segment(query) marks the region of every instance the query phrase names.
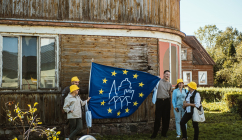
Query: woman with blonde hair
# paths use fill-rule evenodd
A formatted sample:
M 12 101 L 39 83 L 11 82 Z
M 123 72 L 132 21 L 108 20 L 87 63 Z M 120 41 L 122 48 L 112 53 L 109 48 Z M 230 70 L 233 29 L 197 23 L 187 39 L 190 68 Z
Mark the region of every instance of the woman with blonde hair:
M 172 98 L 172 102 L 174 110 L 175 119 L 176 123 L 176 128 L 177 138 L 180 138 L 181 133 L 180 128 L 180 122 L 182 117 L 185 113 L 185 110 L 183 108 L 183 102 L 185 101 L 186 93 L 188 92 L 187 89 L 184 89 L 184 84 L 182 79 L 177 79 L 177 85 L 175 86 L 175 90 L 173 91 Z

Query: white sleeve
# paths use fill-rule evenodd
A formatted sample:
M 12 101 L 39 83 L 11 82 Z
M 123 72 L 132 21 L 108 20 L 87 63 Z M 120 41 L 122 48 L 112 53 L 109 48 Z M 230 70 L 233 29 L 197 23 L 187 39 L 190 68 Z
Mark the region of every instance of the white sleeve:
M 86 105 L 86 100 L 84 101 L 81 100 L 81 104 L 82 106 Z
M 199 93 L 197 91 L 195 98 L 195 105 L 198 109 L 199 108 L 201 104 L 200 105 L 201 101 L 201 98 Z

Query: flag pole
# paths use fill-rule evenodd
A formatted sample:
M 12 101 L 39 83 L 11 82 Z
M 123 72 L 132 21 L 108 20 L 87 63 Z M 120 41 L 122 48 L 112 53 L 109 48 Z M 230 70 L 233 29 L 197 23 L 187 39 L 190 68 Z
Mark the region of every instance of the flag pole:
M 94 60 L 94 58 L 92 58 L 91 62 L 90 75 L 89 79 L 89 83 L 88 96 L 89 98 L 90 85 L 91 72 L 92 67 L 92 63 Z M 89 135 L 89 128 L 87 126 L 87 135 Z

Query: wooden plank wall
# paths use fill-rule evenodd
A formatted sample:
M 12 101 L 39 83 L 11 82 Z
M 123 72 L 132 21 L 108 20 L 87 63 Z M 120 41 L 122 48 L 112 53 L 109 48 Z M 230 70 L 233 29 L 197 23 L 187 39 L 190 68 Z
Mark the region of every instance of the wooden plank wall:
M 212 86 L 214 85 L 213 70 L 213 65 L 193 65 L 192 74 L 192 80 L 198 84 L 198 87 L 207 87 Z M 200 71 L 207 71 L 207 85 L 199 85 L 198 80 L 198 72 Z
M 62 113 L 60 103 L 61 105 L 61 94 L 59 93 L 6 93 L 8 94 L 1 93 L 0 96 L 0 107 L 1 105 L 0 112 L 0 126 L 9 126 L 12 124 L 8 122 L 8 119 L 6 113 L 4 109 L 5 103 L 9 101 L 14 101 L 15 103 L 19 103 L 19 107 L 25 111 L 29 109 L 27 104 L 31 104 L 32 107 L 36 101 L 37 102 L 40 103 L 35 107 L 38 109 L 36 113 L 37 116 L 44 125 L 54 125 L 66 123 Z M 13 116 L 16 116 L 16 113 L 14 113 L 14 106 L 10 106 L 9 108 L 11 111 Z
M 33 19 L 50 20 L 57 20 L 89 22 L 106 23 L 106 22 L 111 23 L 119 24 L 121 23 L 126 24 L 155 25 L 159 25 L 176 29 L 180 31 L 180 0 L 0 0 L 0 16 L 2 19 L 7 18 Z
M 193 63 L 193 59 L 192 48 L 182 44 L 182 48 L 186 48 L 187 50 L 187 60 L 182 60 L 182 74 L 183 76 L 183 71 L 192 71 L 192 80 L 197 83 L 199 87 L 203 87 L 212 86 L 214 85 L 213 70 L 213 65 L 194 65 Z M 207 85 L 199 85 L 198 82 L 198 71 L 207 71 Z
M 79 76 L 80 80 L 81 93 L 83 94 L 82 98 L 83 100 L 87 98 L 87 92 L 89 80 L 90 69 L 91 63 L 91 59 L 94 58 L 94 62 L 105 65 L 123 68 L 136 70 L 148 72 L 154 75 L 158 75 L 158 40 L 154 38 L 146 38 L 124 37 L 97 36 L 72 35 L 60 35 L 61 61 L 61 67 L 60 84 L 62 88 L 70 84 L 70 79 L 74 76 Z M 128 118 L 116 119 L 106 119 L 94 120 L 94 123 L 101 123 L 124 122 L 128 122 L 147 121 L 154 120 L 154 112 L 155 106 L 151 103 L 152 95 L 151 93 L 137 111 Z

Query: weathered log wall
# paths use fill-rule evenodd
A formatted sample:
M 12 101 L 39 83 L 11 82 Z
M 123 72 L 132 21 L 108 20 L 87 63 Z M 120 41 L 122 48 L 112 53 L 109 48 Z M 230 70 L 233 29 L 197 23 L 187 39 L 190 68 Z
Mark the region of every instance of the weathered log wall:
M 154 38 L 146 38 L 124 37 L 95 36 L 71 35 L 60 35 L 61 55 L 61 67 L 60 84 L 62 88 L 70 84 L 70 78 L 77 75 L 80 79 L 81 94 L 88 94 L 88 89 L 89 77 L 90 73 L 91 59 L 94 58 L 94 62 L 101 64 L 129 69 L 137 70 L 141 71 L 148 72 L 154 75 L 158 75 L 158 45 L 157 47 L 158 40 Z M 143 103 L 136 112 L 129 117 L 120 119 L 105 119 L 95 120 L 94 123 L 104 123 L 121 122 L 123 123 L 128 122 L 147 121 L 154 120 L 154 111 L 155 107 L 151 101 L 152 95 L 149 95 Z
M 0 19 L 15 19 L 19 20 L 24 19 L 40 21 L 56 21 L 67 22 L 71 21 L 78 22 L 87 22 L 103 24 L 121 24 L 130 25 L 134 24 L 150 26 L 161 26 L 175 29 L 180 30 L 180 0 L 0 0 Z

